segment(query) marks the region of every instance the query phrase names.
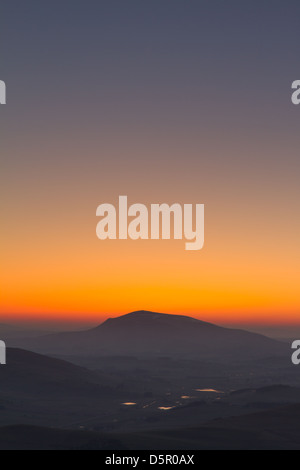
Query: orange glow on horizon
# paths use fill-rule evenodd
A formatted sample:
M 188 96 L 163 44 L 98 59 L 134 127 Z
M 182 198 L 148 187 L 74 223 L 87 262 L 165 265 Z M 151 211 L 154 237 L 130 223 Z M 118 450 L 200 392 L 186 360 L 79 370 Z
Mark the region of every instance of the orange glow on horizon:
M 276 181 L 272 181 L 272 187 L 265 187 L 269 174 L 257 181 L 257 174 L 249 172 L 247 181 L 223 167 L 216 173 L 215 165 L 203 172 L 188 172 L 182 159 L 182 149 L 169 149 L 169 158 L 179 163 L 169 183 L 167 178 L 169 167 L 153 166 L 151 149 L 140 148 L 136 150 L 138 157 L 144 151 L 142 167 L 129 167 L 132 156 L 127 149 L 123 167 L 110 164 L 108 147 L 105 149 L 107 166 L 99 172 L 96 167 L 85 174 L 80 153 L 75 160 L 74 179 L 58 172 L 56 163 L 51 168 L 51 149 L 45 151 L 44 160 L 48 164 L 47 177 L 42 180 L 28 176 L 28 180 L 21 171 L 4 181 L 7 202 L 3 211 L 5 221 L 1 232 L 0 305 L 0 318 L 10 321 L 27 319 L 97 323 L 108 316 L 116 316 L 140 309 L 194 316 L 203 320 L 221 324 L 240 323 L 289 324 L 300 323 L 299 277 L 299 223 L 296 217 L 298 200 L 287 191 L 278 194 Z M 96 208 L 100 203 L 109 202 L 115 204 L 120 194 L 128 194 L 129 203 L 205 203 L 205 248 L 198 252 L 187 252 L 184 248 L 184 240 L 131 240 L 101 241 L 96 238 Z M 147 174 L 147 181 L 155 181 L 155 188 L 144 188 L 143 178 L 138 175 Z M 61 144 L 61 154 L 72 152 Z M 289 188 L 293 189 L 293 179 L 289 178 Z M 249 148 L 249 159 L 256 150 Z M 123 149 L 112 149 L 120 155 Z M 195 154 L 199 158 L 199 148 Z
M 44 246 L 37 243 L 29 253 L 21 246 L 15 256 L 7 261 L 1 281 L 0 317 L 8 317 L 12 319 L 60 320 L 97 322 L 110 316 L 116 316 L 140 309 L 194 316 L 203 320 L 218 323 L 251 322 L 260 323 L 300 323 L 297 267 L 284 257 L 278 257 L 276 261 L 281 267 L 280 273 L 274 269 L 274 259 L 265 252 L 263 262 L 253 249 L 245 255 L 240 248 L 234 253 L 222 252 L 216 240 L 213 254 L 207 246 L 203 251 L 193 253 L 184 251 L 181 241 L 95 241 L 88 246 L 70 246 L 65 250 L 63 241 L 58 241 L 45 251 Z M 285 274 L 288 270 L 291 277 L 287 280 Z

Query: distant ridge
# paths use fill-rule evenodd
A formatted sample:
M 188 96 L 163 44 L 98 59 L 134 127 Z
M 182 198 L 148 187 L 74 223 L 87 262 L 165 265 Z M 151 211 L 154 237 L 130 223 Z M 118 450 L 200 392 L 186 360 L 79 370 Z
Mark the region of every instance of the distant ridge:
M 24 340 L 19 343 L 17 339 L 12 345 L 48 354 L 69 355 L 126 355 L 175 356 L 181 358 L 216 358 L 220 359 L 228 357 L 233 359 L 253 358 L 287 354 L 287 345 L 255 333 L 239 330 L 225 328 L 184 315 L 173 315 L 143 310 L 139 310 L 114 318 L 109 318 L 100 325 L 88 331 L 62 333 Z
M 154 321 L 162 325 L 168 325 L 169 327 L 173 327 L 177 325 L 189 325 L 194 324 L 201 325 L 205 327 L 221 328 L 211 323 L 205 322 L 194 318 L 189 316 L 161 313 L 143 310 L 139 310 L 117 317 L 109 318 L 97 327 L 94 328 L 90 331 L 98 330 L 106 325 L 117 324 L 130 325 L 148 325 L 152 325 Z

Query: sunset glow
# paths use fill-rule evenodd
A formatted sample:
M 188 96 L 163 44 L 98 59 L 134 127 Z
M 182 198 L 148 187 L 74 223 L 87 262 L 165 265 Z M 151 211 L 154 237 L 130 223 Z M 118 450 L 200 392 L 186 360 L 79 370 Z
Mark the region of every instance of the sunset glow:
M 44 39 L 52 53 L 41 60 L 39 42 L 26 37 L 33 61 L 26 64 L 7 58 L 8 81 L 13 94 L 1 119 L 1 219 L 0 318 L 13 320 L 30 318 L 97 322 L 109 315 L 114 316 L 138 309 L 188 314 L 208 321 L 235 322 L 300 323 L 299 276 L 300 246 L 299 191 L 299 134 L 296 129 L 300 111 L 291 103 L 287 69 L 285 76 L 273 73 L 274 65 L 253 43 L 253 53 L 244 55 L 236 48 L 235 23 L 226 36 L 226 48 L 231 54 L 219 80 L 219 48 L 207 38 L 221 34 L 212 10 L 211 24 L 206 33 L 205 45 L 192 39 L 202 32 L 190 16 L 187 36 L 181 37 L 181 27 L 176 28 L 176 47 L 169 43 L 159 22 L 153 53 L 148 47 L 149 36 L 139 28 L 138 41 L 131 41 L 130 20 L 127 40 L 116 37 L 109 54 L 101 42 L 88 45 L 92 48 L 87 56 L 79 46 L 79 57 L 68 57 L 68 67 L 61 66 L 65 61 L 62 44 L 70 37 L 76 37 L 80 16 L 67 26 L 58 19 L 56 45 Z M 98 240 L 96 234 L 96 209 L 100 204 L 111 203 L 116 205 L 121 194 L 128 195 L 129 204 L 205 204 L 205 246 L 200 252 L 185 252 L 183 240 Z M 5 30 L 9 58 L 14 58 L 19 52 L 9 30 Z M 179 44 L 188 40 L 190 34 L 191 55 L 182 54 Z M 99 34 L 99 26 L 89 17 L 89 33 Z M 185 21 L 185 9 L 174 21 Z M 161 54 L 165 47 L 169 54 L 169 62 Z M 247 45 L 247 31 L 239 32 Z M 128 59 L 123 67 L 122 52 Z M 104 23 L 104 34 L 111 36 Z M 115 74 L 120 66 L 124 75 Z M 85 67 L 77 67 L 81 59 Z M 80 93 L 88 75 L 88 83 Z M 193 57 L 202 57 L 198 64 Z M 102 55 L 104 63 L 96 61 Z

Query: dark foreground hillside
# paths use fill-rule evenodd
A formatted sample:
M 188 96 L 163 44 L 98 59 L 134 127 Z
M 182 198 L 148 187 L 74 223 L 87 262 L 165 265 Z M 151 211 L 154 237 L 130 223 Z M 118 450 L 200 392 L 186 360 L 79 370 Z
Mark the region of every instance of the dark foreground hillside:
M 300 404 L 271 411 L 214 421 L 203 426 L 192 428 L 181 428 L 170 430 L 153 431 L 145 433 L 108 434 L 86 431 L 63 430 L 26 426 L 13 426 L 0 428 L 0 449 L 13 450 L 17 449 L 50 450 L 56 449 L 75 450 L 199 450 L 300 450 Z

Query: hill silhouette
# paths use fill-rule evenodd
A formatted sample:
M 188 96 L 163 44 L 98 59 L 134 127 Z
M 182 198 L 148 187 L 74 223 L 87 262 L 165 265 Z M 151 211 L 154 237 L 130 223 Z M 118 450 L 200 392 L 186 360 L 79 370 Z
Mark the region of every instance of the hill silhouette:
M 207 358 L 211 357 L 239 359 L 282 355 L 286 354 L 289 346 L 274 340 L 255 333 L 221 327 L 186 316 L 172 315 L 146 311 L 133 312 L 116 318 L 110 318 L 97 327 L 86 331 L 53 334 L 37 338 L 30 338 L 23 340 L 12 340 L 12 345 L 47 354 L 64 355 L 83 355 L 97 356 L 105 355 L 130 355 L 173 356 L 185 358 Z
M 95 409 L 99 414 L 114 400 L 121 401 L 113 379 L 101 372 L 95 373 L 87 369 L 72 364 L 68 362 L 27 351 L 19 349 L 7 348 L 7 365 L 0 368 L 1 385 L 0 390 L 0 408 L 2 425 L 23 424 L 64 425 L 77 420 L 86 419 L 95 415 Z
M 61 360 L 52 358 L 21 349 L 7 348 L 7 366 L 1 368 L 1 392 L 20 393 L 24 394 L 27 392 L 36 394 L 42 392 L 51 395 L 56 391 L 60 393 L 62 392 L 73 393 L 79 390 L 93 390 L 96 384 L 100 385 L 100 379 L 93 374 L 93 372 L 86 369 Z

